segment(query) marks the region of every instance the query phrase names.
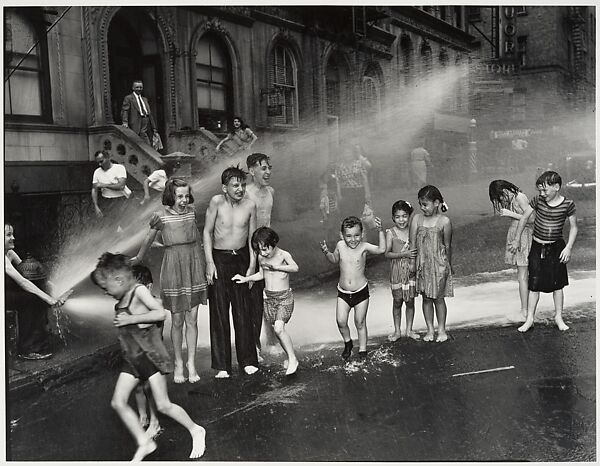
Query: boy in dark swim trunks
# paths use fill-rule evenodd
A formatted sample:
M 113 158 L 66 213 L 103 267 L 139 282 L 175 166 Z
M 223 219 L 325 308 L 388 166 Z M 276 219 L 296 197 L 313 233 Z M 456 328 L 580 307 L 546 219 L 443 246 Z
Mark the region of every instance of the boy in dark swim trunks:
M 131 434 L 135 437 L 137 449 L 132 461 L 140 461 L 156 449 L 157 445 L 148 432 L 144 431 L 135 412 L 128 404 L 129 395 L 141 381 L 148 380 L 158 411 L 170 417 L 189 430 L 193 443 L 190 458 L 200 458 L 205 452 L 205 429 L 194 422 L 184 410 L 169 399 L 165 374 L 172 370 L 173 366 L 154 322 L 166 319 L 166 312 L 161 304 L 152 296 L 149 289 L 137 282 L 131 267 L 129 258 L 120 254 L 112 254 L 107 252 L 101 256 L 96 268 L 92 273 L 92 280 L 108 294 L 118 300 L 115 310 L 114 324 L 119 330 L 119 340 L 125 361 L 116 384 L 111 404 Z
M 354 216 L 345 218 L 341 225 L 342 240 L 337 243 L 334 252 L 330 252 L 325 241 L 321 243 L 322 252 L 331 263 L 340 264 L 340 276 L 338 286 L 338 295 L 336 309 L 336 316 L 338 328 L 345 344 L 342 356 L 345 360 L 350 357 L 353 345 L 348 324 L 349 311 L 354 307 L 354 319 L 359 341 L 359 356 L 366 357 L 367 353 L 367 338 L 366 317 L 369 301 L 368 281 L 365 276 L 366 259 L 367 253 L 374 254 L 384 254 L 386 247 L 385 236 L 383 232 L 381 221 L 377 216 L 374 220 L 375 226 L 379 232 L 379 245 L 377 246 L 363 241 L 363 228 L 361 220 Z

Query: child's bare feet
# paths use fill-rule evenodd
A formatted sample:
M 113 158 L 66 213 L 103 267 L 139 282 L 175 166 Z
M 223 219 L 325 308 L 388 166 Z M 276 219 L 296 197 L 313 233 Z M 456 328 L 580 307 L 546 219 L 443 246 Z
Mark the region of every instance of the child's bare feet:
M 526 320 L 528 313 L 527 309 L 521 309 L 520 313 L 522 317 L 522 318 Z
M 427 332 L 423 339 L 423 340 L 428 342 L 433 341 L 435 336 L 433 332 Z
M 200 377 L 196 371 L 195 366 L 193 363 L 188 362 L 186 365 L 187 365 L 188 371 L 188 379 L 190 383 L 195 383 L 199 381 Z
M 448 335 L 444 332 L 439 332 L 438 335 L 437 339 L 436 337 L 436 342 L 443 342 L 447 341 L 448 337 Z
M 347 341 L 349 342 L 345 342 L 344 350 L 343 351 L 341 355 L 343 359 L 347 360 L 351 355 L 353 346 L 353 344 L 352 340 Z
M 252 365 L 249 365 L 244 367 L 244 370 L 247 375 L 251 375 L 257 372 L 258 370 L 258 368 Z
M 556 318 L 555 316 L 555 321 L 560 331 L 565 331 L 569 329 L 569 326 L 566 325 L 561 316 L 557 316 Z
M 289 363 L 288 364 L 287 367 L 286 376 L 291 375 L 295 373 L 299 364 L 299 361 L 295 358 L 287 362 Z
M 206 432 L 204 428 L 198 425 L 196 425 L 190 432 L 192 439 L 193 443 L 192 450 L 188 458 L 199 458 L 204 454 L 205 450 L 205 440 Z
M 176 384 L 180 384 L 185 382 L 185 380 L 186 380 L 184 375 L 183 364 L 179 364 L 175 363 L 174 374 L 174 381 Z
M 523 325 L 518 328 L 518 331 L 523 333 L 528 331 L 534 324 L 533 320 L 529 320 L 529 318 Z
M 145 444 L 139 445 L 131 461 L 134 462 L 138 461 L 142 461 L 145 457 L 155 451 L 157 447 L 156 443 L 150 438 Z
M 420 338 L 421 338 L 419 334 L 411 330 L 412 331 L 407 332 L 407 337 L 408 337 L 414 340 L 420 340 Z
M 219 371 L 215 376 L 215 378 L 220 379 L 225 378 L 229 378 L 230 376 L 228 372 L 223 370 L 221 371 Z
M 389 341 L 394 342 L 401 338 L 402 335 L 399 333 L 395 332 L 387 336 Z

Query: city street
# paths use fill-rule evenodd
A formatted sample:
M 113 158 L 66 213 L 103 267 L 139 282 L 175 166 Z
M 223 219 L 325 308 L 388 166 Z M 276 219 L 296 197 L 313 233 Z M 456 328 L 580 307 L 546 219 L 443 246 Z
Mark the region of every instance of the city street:
M 172 400 L 184 406 L 192 417 L 207 429 L 207 448 L 203 460 L 214 461 L 596 461 L 595 375 L 595 319 L 594 304 L 580 306 L 568 332 L 560 333 L 554 325 L 540 323 L 529 333 L 519 334 L 514 327 L 479 328 L 454 331 L 447 345 L 405 340 L 391 344 L 380 337 L 372 342 L 368 361 L 342 364 L 337 343 L 302 350 L 300 371 L 290 379 L 284 378 L 280 358 L 268 359 L 262 371 L 253 377 L 235 375 L 230 380 L 216 380 L 205 374 L 197 385 L 170 386 Z M 117 372 L 109 371 L 52 390 L 35 398 L 9 406 L 11 460 L 77 461 L 127 460 L 134 452 L 134 442 L 110 406 L 110 399 Z M 147 460 L 185 460 L 192 445 L 184 429 L 161 416 L 165 430 L 158 440 L 158 449 Z M 205 367 L 207 351 L 199 353 Z M 491 372 L 465 373 L 497 369 Z

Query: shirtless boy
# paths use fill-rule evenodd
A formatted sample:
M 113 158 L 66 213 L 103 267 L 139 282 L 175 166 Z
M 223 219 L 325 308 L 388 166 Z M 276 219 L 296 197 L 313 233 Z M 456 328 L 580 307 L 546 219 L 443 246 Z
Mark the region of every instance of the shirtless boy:
M 259 282 L 264 279 L 264 290 L 265 294 L 264 305 L 265 318 L 272 327 L 281 345 L 288 357 L 286 376 L 295 373 L 298 363 L 290 337 L 285 330 L 285 325 L 291 317 L 294 305 L 293 293 L 289 285 L 289 273 L 298 271 L 298 266 L 293 259 L 290 253 L 278 247 L 279 237 L 275 231 L 268 227 L 261 227 L 255 231 L 252 237 L 252 247 L 259 252 L 259 271 L 252 275 L 245 277 L 236 274 L 232 279 L 238 283 L 245 283 L 249 281 L 255 281 Z
M 250 254 L 251 236 L 256 228 L 256 207 L 253 201 L 244 197 L 246 186 L 246 172 L 237 166 L 226 168 L 221 177 L 223 193 L 213 196 L 207 209 L 203 234 L 209 302 L 212 367 L 218 371 L 216 378 L 229 378 L 232 366 L 229 315 L 229 308 L 231 304 L 238 364 L 250 375 L 258 370 L 257 355 L 253 339 L 253 332 L 249 312 L 250 288 L 252 284 L 235 284 L 231 278 L 238 273 L 246 276 L 254 274 L 256 264 L 255 254 Z
M 377 246 L 363 241 L 363 228 L 361 220 L 353 215 L 344 219 L 341 225 L 342 240 L 337 243 L 334 252 L 330 252 L 325 241 L 321 242 L 321 248 L 326 257 L 332 264 L 340 263 L 340 276 L 338 286 L 338 295 L 336 309 L 336 316 L 338 328 L 345 344 L 342 354 L 342 358 L 347 359 L 351 356 L 353 345 L 348 324 L 349 311 L 354 307 L 354 319 L 359 341 L 359 357 L 367 357 L 367 338 L 366 317 L 369 301 L 368 281 L 365 276 L 366 259 L 367 253 L 374 254 L 384 254 L 386 247 L 385 236 L 383 232 L 381 221 L 377 216 L 374 220 L 375 226 L 379 232 L 379 245 Z
M 246 162 L 251 179 L 246 189 L 246 198 L 251 199 L 256 204 L 257 214 L 257 228 L 264 227 L 270 227 L 271 223 L 271 216 L 274 199 L 274 190 L 270 183 L 272 167 L 268 155 L 261 153 L 252 153 L 247 157 Z M 259 281 L 254 284 L 250 290 L 250 312 L 254 335 L 254 341 L 257 351 L 259 363 L 262 359 L 260 354 L 261 348 L 261 344 L 260 340 L 263 317 L 263 293 L 265 281 Z M 265 330 L 268 346 L 273 347 L 277 342 L 272 330 L 269 326 L 265 326 Z

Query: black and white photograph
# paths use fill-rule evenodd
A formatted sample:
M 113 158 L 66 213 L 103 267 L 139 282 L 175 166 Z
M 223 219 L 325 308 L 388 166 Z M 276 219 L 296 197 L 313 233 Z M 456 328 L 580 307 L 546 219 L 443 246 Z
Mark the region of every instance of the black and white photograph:
M 238 463 L 597 462 L 596 417 L 596 133 L 596 3 L 516 5 L 473 4 L 461 5 L 352 2 L 163 2 L 47 5 L 3 1 L 4 72 L 3 195 L 5 274 L 0 290 L 4 304 L 4 462 L 123 462 L 128 461 Z

